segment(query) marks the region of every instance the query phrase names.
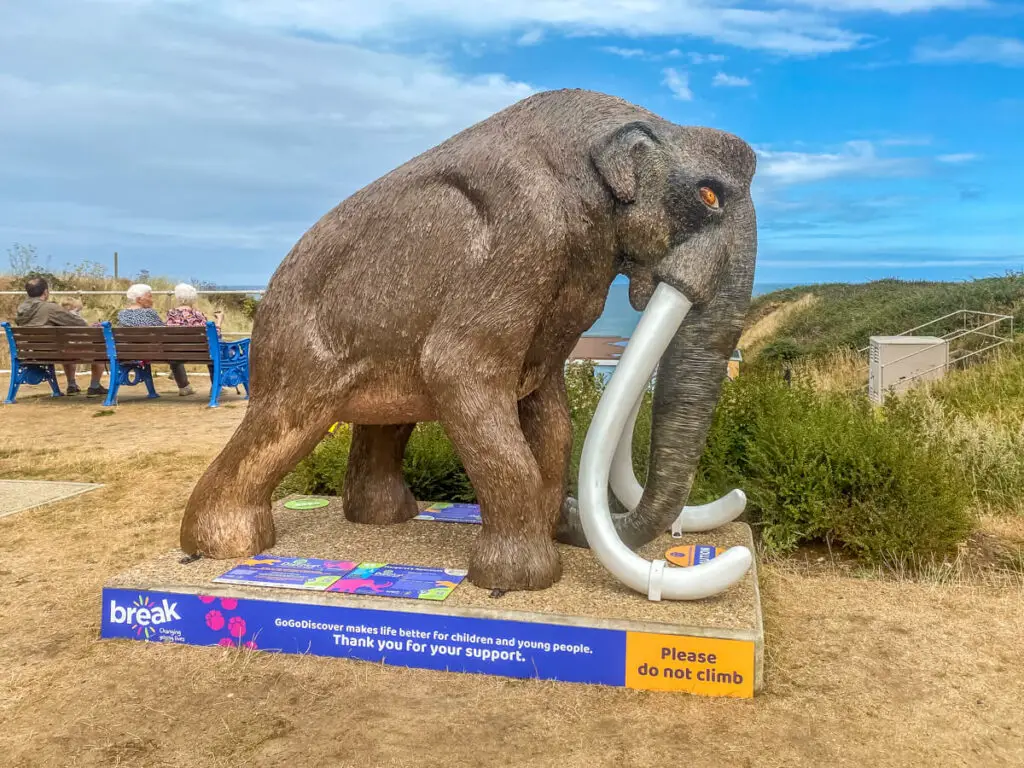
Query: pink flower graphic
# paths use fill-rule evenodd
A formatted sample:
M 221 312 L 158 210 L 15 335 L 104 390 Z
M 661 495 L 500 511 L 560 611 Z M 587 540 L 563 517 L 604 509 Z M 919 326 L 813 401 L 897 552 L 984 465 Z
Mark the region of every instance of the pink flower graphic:
M 256 650 L 258 647 L 255 641 L 250 640 L 244 643 L 244 647 L 251 650 Z
M 214 631 L 219 631 L 225 626 L 225 620 L 223 614 L 217 610 L 212 610 L 207 613 L 205 619 L 206 623 L 209 628 Z
M 222 607 L 226 610 L 233 610 L 237 607 L 238 599 L 230 598 L 222 598 L 220 602 Z
M 230 638 L 224 637 L 226 638 L 221 638 L 218 642 L 218 646 L 225 647 L 234 647 L 234 643 Z
M 212 603 L 216 599 L 214 596 L 204 595 L 199 595 L 198 597 L 201 602 L 206 603 Z
M 228 630 L 230 635 L 236 638 L 240 638 L 246 633 L 246 624 L 244 619 L 239 616 L 233 616 L 228 622 Z

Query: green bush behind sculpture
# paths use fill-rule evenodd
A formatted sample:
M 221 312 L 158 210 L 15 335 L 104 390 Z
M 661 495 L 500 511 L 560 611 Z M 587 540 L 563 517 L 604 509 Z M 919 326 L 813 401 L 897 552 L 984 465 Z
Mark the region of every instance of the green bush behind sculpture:
M 738 486 L 748 495 L 748 515 L 768 552 L 788 552 L 802 543 L 825 540 L 873 563 L 898 561 L 907 565 L 950 553 L 971 532 L 970 497 L 959 477 L 954 459 L 945 445 L 929 435 L 925 415 L 914 399 L 891 399 L 884 409 L 876 411 L 866 398 L 816 391 L 796 381 L 789 387 L 776 372 L 753 370 L 736 381 L 725 384 L 695 481 L 690 503 L 706 502 Z M 451 445 L 439 424 L 419 424 L 409 442 L 404 463 L 406 479 L 418 500 L 476 501 L 473 490 Z M 343 428 L 323 441 L 283 482 L 278 493 L 341 494 L 348 452 L 348 431 Z M 603 387 L 589 364 L 572 364 L 567 375 L 574 442 L 569 483 L 573 495 L 583 441 Z M 649 394 L 634 432 L 633 464 L 639 479 L 645 478 L 651 419 Z

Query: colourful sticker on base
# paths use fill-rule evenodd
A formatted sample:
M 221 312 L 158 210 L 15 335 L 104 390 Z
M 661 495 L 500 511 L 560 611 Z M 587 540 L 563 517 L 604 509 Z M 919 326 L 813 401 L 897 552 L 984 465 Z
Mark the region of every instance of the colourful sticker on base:
M 244 561 L 220 576 L 214 578 L 213 582 L 253 586 L 273 587 L 317 591 L 324 591 L 352 570 L 356 565 L 356 561 L 338 561 L 309 558 L 288 558 L 269 555 L 258 555 Z
M 674 565 L 685 567 L 703 564 L 726 551 L 725 548 L 720 548 L 709 545 L 699 544 L 695 545 L 682 545 L 673 547 L 666 551 L 665 559 Z
M 481 524 L 482 520 L 479 505 L 462 503 L 438 502 L 428 507 L 412 519 L 460 523 Z
M 325 507 L 329 505 L 329 500 L 322 498 L 299 498 L 286 501 L 283 507 L 294 510 L 305 510 Z
M 328 587 L 327 591 L 336 592 L 441 601 L 448 597 L 467 575 L 467 571 L 460 569 L 447 569 L 365 562 Z

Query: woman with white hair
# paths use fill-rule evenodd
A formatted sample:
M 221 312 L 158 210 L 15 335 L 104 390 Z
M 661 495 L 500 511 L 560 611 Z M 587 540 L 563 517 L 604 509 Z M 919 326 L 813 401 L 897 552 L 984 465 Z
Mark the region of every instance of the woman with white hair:
M 124 327 L 141 327 L 159 325 L 165 325 L 159 314 L 153 309 L 153 301 L 152 288 L 145 284 L 134 284 L 127 289 L 126 294 L 127 298 L 130 303 L 128 307 L 119 311 L 117 317 L 117 325 Z
M 166 324 L 170 326 L 205 326 L 207 319 L 204 313 L 194 307 L 198 297 L 196 289 L 189 284 L 181 283 L 174 287 L 174 294 L 177 306 L 168 312 Z M 213 321 L 219 330 L 224 314 L 218 309 L 213 316 Z
M 126 295 L 130 303 L 128 307 L 119 311 L 117 317 L 117 324 L 122 327 L 133 327 L 164 326 L 165 322 L 153 307 L 152 287 L 145 284 L 134 284 L 127 289 Z M 194 394 L 187 375 L 184 364 L 180 362 L 169 362 L 169 366 L 176 383 L 182 396 Z

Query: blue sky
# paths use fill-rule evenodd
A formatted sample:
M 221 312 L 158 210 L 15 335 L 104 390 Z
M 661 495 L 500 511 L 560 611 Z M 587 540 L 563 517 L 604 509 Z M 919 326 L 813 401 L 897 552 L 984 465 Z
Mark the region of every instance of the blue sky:
M 708 125 L 739 133 L 760 153 L 755 193 L 760 233 L 758 280 L 763 283 L 902 278 L 957 279 L 993 275 L 1024 267 L 1024 3 L 987 0 L 534 0 L 357 0 L 34 0 L 0 7 L 0 245 L 33 244 L 56 267 L 85 259 L 109 263 L 116 249 L 125 274 L 140 271 L 233 284 L 263 284 L 297 238 L 340 199 L 450 135 L 535 91 L 568 86 L 595 89 L 624 97 L 679 123 Z

